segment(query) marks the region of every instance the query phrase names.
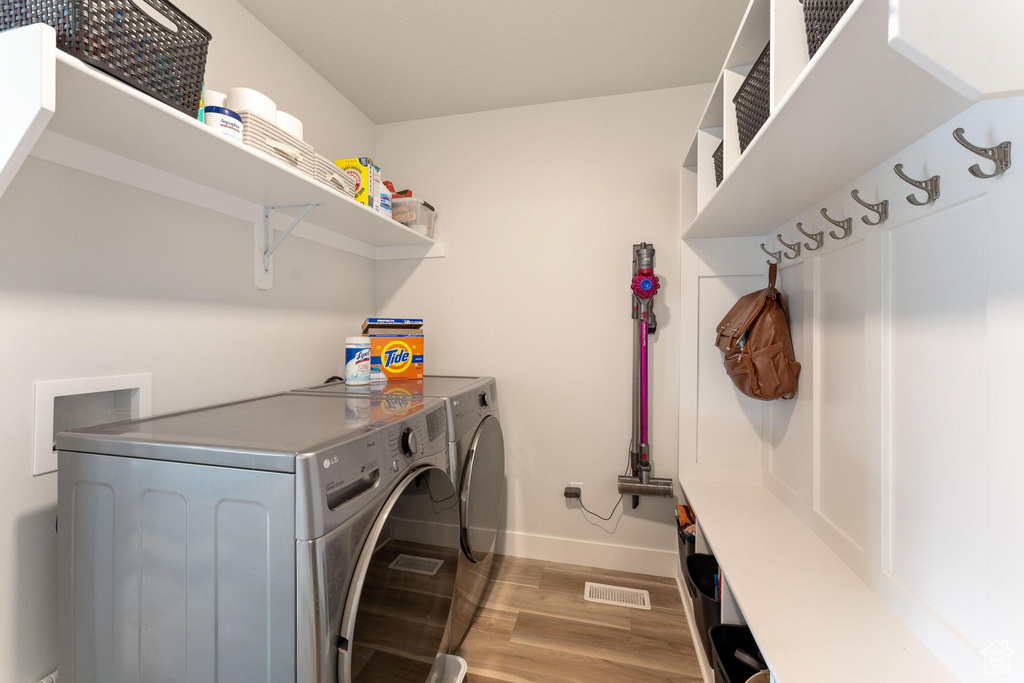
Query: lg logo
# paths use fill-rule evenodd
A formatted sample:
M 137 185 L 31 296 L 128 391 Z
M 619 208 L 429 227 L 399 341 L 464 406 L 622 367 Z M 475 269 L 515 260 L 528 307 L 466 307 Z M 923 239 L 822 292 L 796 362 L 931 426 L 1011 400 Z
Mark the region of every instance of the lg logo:
M 336 464 L 339 459 L 338 455 L 332 458 L 328 458 L 323 461 L 323 465 L 324 469 L 328 469 L 332 464 Z

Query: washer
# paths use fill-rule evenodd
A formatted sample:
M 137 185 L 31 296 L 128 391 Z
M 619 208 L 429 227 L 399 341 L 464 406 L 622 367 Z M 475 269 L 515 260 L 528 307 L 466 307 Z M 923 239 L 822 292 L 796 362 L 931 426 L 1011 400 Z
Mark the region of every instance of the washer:
M 345 396 L 289 393 L 58 434 L 59 660 L 61 680 L 73 683 L 154 680 L 347 683 L 442 680 L 448 647 L 447 632 L 460 556 L 458 498 L 446 465 L 448 441 L 444 402 L 430 398 L 391 399 L 385 409 L 369 410 Z
M 480 606 L 491 575 L 497 530 L 504 525 L 506 487 L 504 445 L 500 419 L 496 382 L 493 377 L 427 376 L 420 380 L 394 381 L 383 384 L 349 386 L 339 381 L 296 390 L 302 392 L 369 398 L 374 405 L 411 396 L 440 398 L 445 402 L 450 442 L 449 447 L 454 482 L 459 492 L 461 545 L 463 550 L 460 566 L 452 624 L 452 650 L 460 644 Z

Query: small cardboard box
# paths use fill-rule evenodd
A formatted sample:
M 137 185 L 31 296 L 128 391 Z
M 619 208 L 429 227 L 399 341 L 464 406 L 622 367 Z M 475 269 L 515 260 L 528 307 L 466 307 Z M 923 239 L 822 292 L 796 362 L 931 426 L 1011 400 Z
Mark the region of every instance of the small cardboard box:
M 367 157 L 336 159 L 334 164 L 339 167 L 343 173 L 347 174 L 356 184 L 354 197 L 356 201 L 372 208 L 376 207 L 376 188 L 374 178 L 374 170 L 375 166 L 373 160 Z M 376 174 L 379 178 L 379 170 Z
M 368 318 L 363 324 L 362 333 L 371 339 L 371 382 L 395 380 L 423 379 L 424 345 L 423 320 L 411 318 Z

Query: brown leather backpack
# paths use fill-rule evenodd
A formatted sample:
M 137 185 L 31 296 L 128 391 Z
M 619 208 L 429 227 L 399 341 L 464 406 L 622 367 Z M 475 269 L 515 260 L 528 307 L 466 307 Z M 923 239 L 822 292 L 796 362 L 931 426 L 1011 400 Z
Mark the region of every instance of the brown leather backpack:
M 795 359 L 788 318 L 782 295 L 776 288 L 777 264 L 771 264 L 769 271 L 769 286 L 765 289 L 741 297 L 718 326 L 716 345 L 723 353 L 726 371 L 739 390 L 746 395 L 759 400 L 774 400 L 780 398 L 792 398 L 797 388 L 797 381 L 801 366 Z

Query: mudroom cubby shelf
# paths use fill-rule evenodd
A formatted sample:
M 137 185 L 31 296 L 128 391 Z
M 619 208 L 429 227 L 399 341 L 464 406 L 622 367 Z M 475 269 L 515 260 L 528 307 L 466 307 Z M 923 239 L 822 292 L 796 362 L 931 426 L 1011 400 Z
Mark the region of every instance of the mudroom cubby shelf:
M 703 537 L 727 577 L 731 595 L 779 683 L 820 683 L 834 679 L 841 670 L 842 680 L 882 682 L 928 681 L 932 683 L 954 683 L 958 679 L 930 652 L 868 586 L 861 581 L 794 513 L 761 485 L 681 478 L 683 493 L 697 514 Z
M 56 49 L 54 31 L 42 24 L 0 33 L 0 98 L 5 104 L 0 119 L 0 194 L 7 190 L 26 156 L 31 156 L 256 223 L 262 223 L 263 206 L 318 204 L 305 218 L 306 226 L 294 234 L 372 259 L 443 257 L 443 245 L 358 203 L 339 192 L 239 142 L 224 137 L 210 127 L 130 87 Z M 272 225 L 288 226 L 284 216 L 297 217 L 303 207 L 283 209 Z M 33 69 L 24 69 L 24 54 L 39 54 Z
M 684 162 L 685 170 L 697 179 L 683 186 L 697 188 L 697 216 L 683 228 L 683 239 L 761 235 L 791 218 L 817 198 L 828 195 L 973 104 L 909 61 L 888 45 L 889 0 L 855 0 L 814 57 L 808 60 L 800 0 L 752 0 Z M 732 98 L 754 60 L 771 40 L 771 115 L 742 155 L 735 143 L 736 127 Z M 724 180 L 716 188 L 712 158 L 707 152 L 708 136 L 717 135 L 725 139 Z

